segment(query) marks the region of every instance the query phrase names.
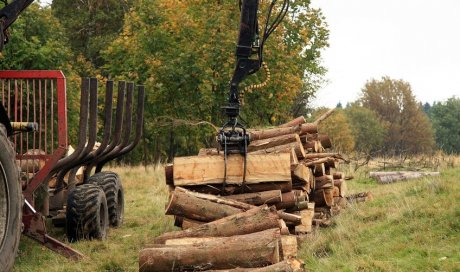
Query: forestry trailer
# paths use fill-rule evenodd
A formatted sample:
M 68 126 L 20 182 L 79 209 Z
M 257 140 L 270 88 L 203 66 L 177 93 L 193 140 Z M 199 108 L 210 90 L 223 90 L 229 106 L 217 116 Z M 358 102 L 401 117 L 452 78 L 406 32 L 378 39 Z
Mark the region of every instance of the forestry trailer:
M 140 140 L 143 126 L 144 88 L 133 83 L 117 82 L 116 104 L 114 102 L 114 81 L 106 81 L 103 119 L 98 125 L 98 80 L 94 78 L 83 78 L 81 84 L 79 127 L 71 128 L 78 131 L 78 142 L 74 150 L 68 142 L 66 79 L 61 71 L 34 71 L 0 71 L 0 267 L 0 271 L 8 271 L 12 268 L 17 251 L 21 233 L 51 249 L 71 259 L 80 259 L 83 255 L 62 242 L 51 237 L 46 232 L 45 219 L 50 218 L 55 226 L 64 227 L 69 241 L 73 242 L 82 239 L 106 239 L 109 226 L 117 227 L 123 223 L 124 205 L 123 189 L 120 178 L 116 173 L 101 170 L 106 163 L 131 151 Z M 0 49 L 8 40 L 7 29 L 33 0 L 17 0 L 5 5 L 0 11 Z

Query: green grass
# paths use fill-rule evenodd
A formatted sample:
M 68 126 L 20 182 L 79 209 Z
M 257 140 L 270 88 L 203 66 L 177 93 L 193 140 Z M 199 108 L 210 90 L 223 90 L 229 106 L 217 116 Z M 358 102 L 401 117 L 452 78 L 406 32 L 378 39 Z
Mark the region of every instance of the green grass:
M 349 192 L 373 191 L 374 201 L 352 205 L 335 218 L 335 227 L 321 229 L 307 241 L 303 243 L 299 255 L 307 264 L 308 271 L 460 271 L 460 168 L 451 168 L 444 171 L 440 178 L 429 178 L 386 185 L 378 185 L 361 173 L 355 173 L 356 179 L 348 182 Z M 113 169 L 121 175 L 125 189 L 125 223 L 120 229 L 111 229 L 107 241 L 82 241 L 71 245 L 87 256 L 84 260 L 77 262 L 70 261 L 23 237 L 14 271 L 137 271 L 138 252 L 143 246 L 152 242 L 153 238 L 159 234 L 174 229 L 172 219 L 164 215 L 164 206 L 167 200 L 167 188 L 164 184 L 163 172 L 161 168 L 121 168 Z M 64 242 L 65 238 L 62 230 L 50 227 L 51 234 Z
M 446 169 L 440 178 L 428 178 L 385 185 L 377 185 L 369 179 L 363 178 L 349 182 L 350 191 L 373 191 L 374 201 L 352 205 L 335 218 L 336 226 L 326 229 L 321 229 L 309 240 L 302 245 L 300 256 L 307 262 L 307 267 L 313 271 L 460 271 L 460 169 Z

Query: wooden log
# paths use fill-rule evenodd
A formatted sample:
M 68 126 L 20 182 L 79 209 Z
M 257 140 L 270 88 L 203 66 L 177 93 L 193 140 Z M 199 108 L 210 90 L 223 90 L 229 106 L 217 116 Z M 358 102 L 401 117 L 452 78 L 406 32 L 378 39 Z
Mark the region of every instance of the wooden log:
M 297 157 L 302 159 L 304 158 L 306 154 L 303 146 L 299 138 L 298 138 L 296 142 L 291 143 L 283 145 L 277 146 L 255 151 L 250 153 L 251 154 L 277 154 L 290 153 L 293 148 L 295 152 L 297 156 Z
M 334 183 L 333 176 L 331 175 L 324 175 L 322 176 L 316 177 L 316 189 L 323 189 L 332 188 L 334 187 Z
M 245 186 L 229 185 L 224 188 L 220 184 L 216 185 L 210 185 L 188 186 L 184 186 L 184 188 L 197 192 L 209 194 L 220 195 L 229 195 L 233 194 L 259 192 L 274 190 L 279 190 L 284 193 L 284 192 L 288 192 L 292 190 L 292 184 L 291 180 L 286 182 L 276 182 L 253 184 L 247 185 Z
M 201 199 L 208 200 L 215 203 L 231 206 L 240 209 L 244 211 L 254 208 L 254 206 L 250 204 L 238 201 L 239 200 L 234 199 L 230 199 L 222 197 L 218 197 L 214 195 L 200 193 L 191 191 L 184 188 L 178 187 L 176 187 L 175 191 L 179 191 Z
M 173 164 L 167 164 L 164 169 L 165 169 L 165 174 L 166 184 L 169 185 L 174 185 L 173 167 Z
M 327 158 L 332 157 L 330 158 L 340 157 L 338 153 L 312 153 L 310 154 L 306 154 L 305 159 L 312 159 Z
M 293 235 L 281 235 L 280 240 L 280 259 L 282 260 L 286 260 L 292 257 L 297 257 L 298 246 L 297 241 L 297 237 Z
M 239 235 L 251 233 L 273 228 L 279 227 L 278 216 L 275 208 L 269 208 L 266 204 L 247 211 L 230 216 L 208 223 L 195 227 L 184 230 L 165 233 L 159 236 L 154 239 L 155 243 L 161 244 L 170 239 L 173 239 L 189 237 L 226 237 L 235 235 Z
M 318 132 L 318 125 L 313 123 L 305 123 L 300 125 L 300 130 L 299 134 L 301 135 L 312 134 L 317 134 Z
M 274 264 L 280 262 L 279 251 L 279 245 L 280 233 L 278 228 L 265 231 L 243 235 L 221 238 L 207 238 L 206 242 L 185 246 L 181 245 L 175 246 L 164 246 L 142 249 L 139 254 L 139 271 L 162 271 L 170 271 L 197 270 L 202 269 L 205 265 L 211 269 L 226 269 L 240 266 L 248 268 L 264 266 Z
M 289 213 L 282 211 L 278 211 L 278 216 L 285 221 L 291 223 L 295 225 L 301 224 L 301 216 L 295 214 Z
M 319 140 L 323 148 L 330 148 L 332 147 L 332 143 L 330 137 L 327 135 L 323 134 L 319 134 L 318 136 L 318 140 Z
M 441 174 L 438 172 L 428 172 L 406 171 L 398 171 L 396 172 L 370 172 L 369 176 L 377 180 L 378 183 L 383 184 L 391 183 L 397 181 L 401 181 L 411 179 L 415 179 L 427 176 L 438 176 Z
M 334 179 L 334 185 L 338 187 L 340 191 L 340 197 L 346 197 L 347 191 L 347 185 L 346 181 L 342 179 L 337 179 L 339 180 Z
M 326 171 L 325 168 L 325 167 L 324 163 L 318 163 L 314 165 L 314 176 L 317 177 L 324 176 Z
M 222 270 L 209 270 L 206 272 L 305 272 L 304 265 L 303 261 L 297 259 L 291 258 L 287 259 L 289 260 L 285 260 L 276 264 L 264 267 L 258 268 L 238 268 Z
M 290 134 L 278 136 L 277 137 L 259 140 L 253 141 L 249 144 L 248 148 L 248 152 L 250 152 L 267 149 L 268 148 L 289 144 L 295 142 L 300 142 L 300 139 L 298 134 L 294 133 L 295 134 Z
M 241 185 L 243 182 L 244 160 L 243 156 L 236 154 L 232 154 L 227 157 L 226 168 L 225 166 L 224 155 L 208 156 L 179 157 L 174 159 L 174 186 L 217 184 L 223 184 L 226 170 L 227 175 L 226 184 L 237 184 Z M 246 184 L 254 184 L 266 182 L 285 182 L 291 180 L 290 169 L 290 154 L 247 154 L 246 167 Z
M 314 209 L 308 209 L 300 211 L 301 220 L 301 224 L 295 227 L 295 230 L 296 234 L 311 233 L 312 231 L 312 225 L 314 214 Z
M 292 172 L 292 178 L 293 182 L 297 183 L 306 184 L 308 187 L 310 182 L 313 176 L 312 170 L 308 167 L 302 164 L 298 164 Z
M 319 141 L 307 141 L 307 142 L 303 144 L 304 149 L 311 153 L 317 153 L 321 152 L 321 146 Z
M 333 199 L 333 194 L 332 189 L 320 189 L 313 192 L 313 200 L 317 206 L 325 206 L 330 207 L 334 204 Z
M 165 214 L 186 217 L 190 219 L 196 220 L 204 222 L 209 222 L 235 214 L 239 213 L 243 211 L 241 208 L 236 208 L 232 206 L 221 204 L 205 199 L 199 198 L 193 195 L 180 190 L 176 189 L 171 196 L 168 205 L 167 205 Z
M 175 220 L 174 225 L 183 229 L 187 229 L 189 228 L 198 226 L 207 223 L 190 219 L 179 216 L 175 216 Z
M 314 121 L 314 124 L 318 124 L 320 123 L 329 117 L 335 110 L 335 108 L 333 108 L 329 110 Z
M 283 219 L 279 219 L 279 225 L 280 233 L 283 235 L 288 235 L 290 234 L 289 229 L 286 224 L 286 223 Z
M 223 196 L 224 197 L 222 198 L 235 200 L 239 202 L 242 202 L 253 205 L 272 204 L 276 203 L 281 202 L 282 198 L 282 194 L 280 190 L 272 190 L 270 191 L 266 191 L 253 193 L 237 194 L 233 195 Z
M 333 191 L 333 195 L 334 199 L 336 197 L 340 197 L 340 190 L 337 186 L 333 186 L 332 191 Z M 335 201 L 334 202 L 335 204 Z
M 301 125 L 302 124 L 306 123 L 306 118 L 305 120 L 304 116 L 300 116 L 286 123 L 282 124 L 277 127 L 281 128 L 292 127 Z
M 272 138 L 283 135 L 298 133 L 300 131 L 300 127 L 296 126 L 295 127 L 275 128 L 268 129 L 254 130 L 248 130 L 248 133 L 250 137 L 250 140 L 253 141 L 265 139 Z
M 341 172 L 337 172 L 333 173 L 333 176 L 334 180 L 340 180 L 344 178 L 344 174 Z
M 277 209 L 285 209 L 294 207 L 298 201 L 297 197 L 295 193 L 295 192 L 290 191 L 292 192 L 283 193 L 282 196 L 282 201 L 278 203 L 275 205 Z
M 291 162 L 291 171 L 299 164 L 299 160 L 298 159 L 294 148 L 291 148 L 290 156 Z

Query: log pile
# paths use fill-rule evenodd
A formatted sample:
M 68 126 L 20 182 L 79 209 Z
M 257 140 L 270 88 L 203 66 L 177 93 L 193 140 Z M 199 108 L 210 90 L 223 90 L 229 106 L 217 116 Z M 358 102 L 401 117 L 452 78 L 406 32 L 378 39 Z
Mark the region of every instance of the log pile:
M 182 230 L 165 233 L 155 238 L 154 243 L 140 252 L 139 261 L 140 271 L 304 271 L 303 264 L 297 257 L 297 237 L 311 234 L 317 226 L 330 226 L 330 216 L 346 206 L 347 187 L 344 174 L 333 171 L 342 157 L 338 154 L 325 151 L 333 145 L 328 136 L 317 132 L 318 122 L 306 123 L 305 118 L 300 117 L 276 128 L 249 131 L 251 141 L 246 158 L 238 154 L 231 154 L 226 157 L 216 149 L 202 149 L 197 156 L 175 158 L 173 164 L 165 166 L 166 182 L 170 189 L 170 197 L 166 207 L 166 214 L 175 216 L 175 225 Z

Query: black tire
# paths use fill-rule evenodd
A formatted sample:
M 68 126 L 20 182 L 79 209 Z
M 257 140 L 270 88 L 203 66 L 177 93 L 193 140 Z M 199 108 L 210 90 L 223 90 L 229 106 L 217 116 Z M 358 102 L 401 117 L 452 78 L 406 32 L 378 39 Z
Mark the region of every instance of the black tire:
M 119 175 L 113 172 L 107 171 L 105 172 L 100 172 L 95 174 L 88 179 L 87 183 L 92 184 L 96 184 L 102 188 L 106 196 L 109 216 L 110 226 L 115 227 L 119 227 L 122 225 L 124 216 L 124 192 L 122 184 Z
M 0 123 L 0 271 L 11 271 L 17 252 L 20 238 L 21 230 L 22 211 L 23 201 L 18 177 L 19 175 L 17 166 L 15 160 L 15 153 L 13 147 L 7 138 L 6 133 L 6 128 Z
M 70 242 L 74 242 L 83 239 L 96 239 L 103 240 L 107 238 L 109 220 L 108 217 L 107 202 L 103 190 L 97 186 L 92 184 L 83 184 L 70 191 L 67 201 L 66 216 L 66 229 L 67 237 Z

